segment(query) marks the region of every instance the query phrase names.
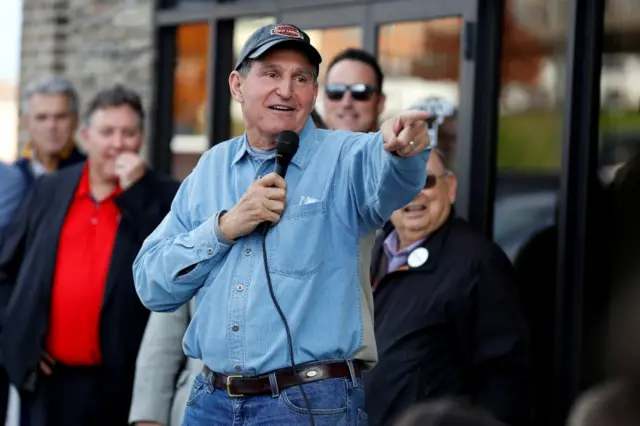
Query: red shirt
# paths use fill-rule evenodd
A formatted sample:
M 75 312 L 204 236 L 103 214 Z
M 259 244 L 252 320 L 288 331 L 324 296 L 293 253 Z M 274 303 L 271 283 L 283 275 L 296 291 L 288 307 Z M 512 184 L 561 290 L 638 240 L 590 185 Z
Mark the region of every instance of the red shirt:
M 66 216 L 59 239 L 56 266 L 51 297 L 50 321 L 46 341 L 47 351 L 54 359 L 69 365 L 99 365 L 102 361 L 99 339 L 99 329 L 104 291 L 112 253 L 121 214 L 113 198 L 122 192 L 120 187 L 99 203 L 93 199 L 90 191 L 88 165 L 85 165 L 80 181 Z

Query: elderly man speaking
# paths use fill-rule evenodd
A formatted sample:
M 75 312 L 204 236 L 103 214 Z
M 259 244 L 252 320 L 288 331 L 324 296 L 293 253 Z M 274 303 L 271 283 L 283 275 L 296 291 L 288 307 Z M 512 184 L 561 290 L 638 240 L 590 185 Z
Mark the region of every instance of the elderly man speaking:
M 408 111 L 382 124 L 380 132 L 367 134 L 316 129 L 310 117 L 318 92 L 317 77 L 321 58 L 306 33 L 292 25 L 268 25 L 257 30 L 245 44 L 228 82 L 233 98 L 241 104 L 246 135 L 216 145 L 204 155 L 178 191 L 169 214 L 145 242 L 134 264 L 136 289 L 145 306 L 154 311 L 173 311 L 196 295 L 196 310 L 184 339 L 185 354 L 206 364 L 194 383 L 184 416 L 184 425 L 219 425 L 242 424 L 269 425 L 366 425 L 362 372 L 378 360 L 373 330 L 371 287 L 360 285 L 358 258 L 360 236 L 384 225 L 394 210 L 408 203 L 423 187 L 430 150 L 422 111 Z M 285 178 L 273 172 L 276 161 L 276 140 L 282 131 L 293 131 L 299 135 L 299 145 Z

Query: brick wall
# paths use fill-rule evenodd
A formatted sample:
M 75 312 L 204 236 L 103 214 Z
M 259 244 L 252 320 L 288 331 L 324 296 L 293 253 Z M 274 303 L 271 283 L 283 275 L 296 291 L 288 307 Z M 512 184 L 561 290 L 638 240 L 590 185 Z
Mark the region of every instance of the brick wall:
M 67 19 L 67 0 L 23 0 L 23 18 L 21 52 L 21 67 L 20 78 L 21 82 L 26 82 L 43 73 L 64 72 L 64 51 Z
M 63 73 L 73 81 L 80 96 L 82 107 L 99 90 L 115 83 L 124 83 L 136 90 L 143 96 L 145 106 L 148 112 L 152 99 L 153 55 L 153 0 L 23 0 L 23 18 L 20 89 L 32 79 L 46 73 Z M 23 144 L 26 135 L 20 134 Z

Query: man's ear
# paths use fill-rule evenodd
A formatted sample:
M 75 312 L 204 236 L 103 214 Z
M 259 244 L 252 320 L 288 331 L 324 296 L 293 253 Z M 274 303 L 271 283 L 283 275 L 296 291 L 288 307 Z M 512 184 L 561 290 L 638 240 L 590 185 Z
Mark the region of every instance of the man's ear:
M 319 89 L 317 81 L 314 86 L 314 90 L 313 101 L 312 105 L 315 105 L 316 103 L 317 98 Z M 312 108 L 313 110 L 313 107 Z
M 243 102 L 242 86 L 243 80 L 242 76 L 240 75 L 238 71 L 233 71 L 229 76 L 229 83 L 230 91 L 232 96 L 238 103 L 242 104 Z
M 456 200 L 457 192 L 457 178 L 455 174 L 452 173 L 451 172 L 447 178 L 448 180 L 448 190 L 449 200 L 451 204 L 454 204 Z
M 81 125 L 79 131 L 80 140 L 84 148 L 85 147 L 86 148 L 88 144 L 88 135 L 89 131 L 87 125 Z
M 72 118 L 72 120 L 74 132 L 77 130 L 80 123 L 80 119 L 79 119 L 78 115 L 74 115 Z
M 386 101 L 386 96 L 384 93 L 380 92 L 378 101 L 377 106 L 377 112 L 378 116 L 382 115 L 383 111 L 384 112 Z

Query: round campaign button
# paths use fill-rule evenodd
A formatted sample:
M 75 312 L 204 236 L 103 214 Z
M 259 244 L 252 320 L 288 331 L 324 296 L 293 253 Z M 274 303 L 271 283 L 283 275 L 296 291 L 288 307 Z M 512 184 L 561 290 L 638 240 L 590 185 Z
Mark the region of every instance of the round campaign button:
M 408 265 L 413 268 L 416 268 L 425 264 L 429 256 L 429 251 L 425 248 L 421 247 L 416 249 L 411 252 L 408 258 Z

